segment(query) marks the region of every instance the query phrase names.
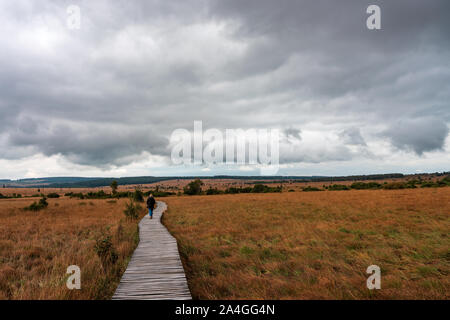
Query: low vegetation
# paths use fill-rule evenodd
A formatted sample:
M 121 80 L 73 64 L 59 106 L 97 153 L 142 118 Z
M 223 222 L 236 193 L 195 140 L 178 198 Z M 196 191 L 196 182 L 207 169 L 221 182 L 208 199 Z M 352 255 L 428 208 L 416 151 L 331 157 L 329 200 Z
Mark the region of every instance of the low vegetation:
M 48 205 L 44 210 L 35 211 L 23 210 L 25 206 L 30 207 L 30 200 L 24 199 L 1 200 L 0 205 L 0 299 L 109 299 L 113 294 L 139 240 L 137 223 L 137 219 L 126 219 L 123 213 L 127 200 L 123 199 L 107 200 L 90 200 L 87 204 L 75 199 L 61 198 L 57 199 L 47 199 Z M 70 290 L 65 286 L 69 275 L 65 273 L 69 265 L 78 265 L 81 270 L 81 290 Z M 137 211 L 142 217 L 146 211 Z
M 163 220 L 171 233 L 177 238 L 190 289 L 195 299 L 450 299 L 450 241 L 449 236 L 450 188 L 429 189 L 425 188 L 389 190 L 361 190 L 317 192 L 292 192 L 265 194 L 216 195 L 192 197 L 171 197 L 166 199 L 169 209 Z M 366 286 L 366 268 L 373 264 L 381 267 L 381 290 L 368 290 Z
M 163 221 L 179 241 L 180 252 L 194 298 L 209 299 L 420 299 L 449 299 L 450 247 L 449 235 L 450 187 L 448 174 L 424 179 L 419 176 L 409 180 L 333 182 L 327 185 L 322 182 L 289 184 L 282 181 L 270 184 L 264 181 L 249 183 L 230 181 L 221 183 L 192 180 L 183 191 L 187 179 L 168 186 L 146 186 L 144 192 L 139 185 L 134 190 L 121 187 L 114 190 L 82 189 L 4 189 L 0 195 L 0 299 L 110 299 L 139 240 L 137 222 L 145 213 L 142 202 L 151 193 L 157 198 L 165 197 L 170 209 Z M 382 290 L 370 291 L 365 288 L 366 268 L 372 264 L 380 265 L 382 272 Z M 77 264 L 82 270 L 82 290 L 68 290 L 65 283 L 67 279 L 66 268 Z M 301 190 L 325 192 L 297 192 Z
M 50 193 L 45 197 L 50 198 L 58 198 L 61 196 L 57 193 Z
M 216 188 L 211 187 L 204 192 L 201 187 L 205 184 L 199 179 L 197 179 L 190 182 L 184 189 L 184 194 L 189 195 L 201 195 L 205 194 L 207 195 L 230 194 L 253 193 L 265 193 L 282 192 L 282 186 L 272 187 L 262 184 L 256 184 L 252 187 L 229 187 L 224 190 L 220 190 Z
M 22 198 L 22 194 L 18 194 L 14 193 L 12 195 L 8 196 L 6 196 L 1 193 L 0 194 L 0 199 L 11 199 Z
M 142 214 L 143 210 L 143 209 L 135 200 L 131 199 L 130 200 L 126 205 L 124 212 L 126 219 L 131 220 L 135 220 Z
M 425 181 L 421 180 L 410 180 L 404 181 L 386 182 L 382 184 L 375 182 L 360 182 L 360 181 L 352 183 L 350 186 L 340 184 L 324 185 L 322 189 L 316 187 L 308 186 L 301 189 L 304 191 L 321 191 L 326 190 L 333 191 L 352 190 L 350 189 L 361 190 L 376 190 L 380 189 L 389 190 L 412 189 L 419 188 L 436 188 L 450 186 L 450 178 L 448 176 L 442 179 L 433 181 L 434 180 L 429 180 Z
M 25 207 L 24 210 L 33 211 L 39 211 L 44 209 L 48 207 L 47 197 L 43 197 L 38 201 L 40 202 L 34 202 L 29 206 Z
M 147 192 L 143 192 L 139 189 L 134 190 L 133 192 L 129 191 L 125 191 L 121 192 L 117 191 L 114 193 L 107 193 L 102 190 L 96 192 L 78 193 L 71 192 L 65 193 L 66 197 L 82 199 L 114 199 L 131 198 L 136 201 L 140 202 L 144 201 L 143 197 L 147 197 L 151 193 L 156 197 L 164 197 L 176 194 L 172 192 L 164 192 L 155 190 L 151 190 Z

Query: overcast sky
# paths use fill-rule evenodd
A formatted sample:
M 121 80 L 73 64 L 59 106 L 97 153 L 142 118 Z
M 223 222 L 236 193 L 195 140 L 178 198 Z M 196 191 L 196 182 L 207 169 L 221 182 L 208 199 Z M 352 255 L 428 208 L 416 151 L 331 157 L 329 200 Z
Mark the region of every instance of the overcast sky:
M 204 129 L 280 129 L 282 136 L 280 143 L 280 174 L 301 175 L 338 175 L 401 172 L 406 173 L 450 171 L 450 1 L 446 0 L 339 0 L 240 0 L 64 1 L 0 0 L 0 178 L 15 178 L 53 176 L 99 176 L 257 174 L 257 169 L 247 166 L 175 167 L 170 163 L 170 134 L 177 128 L 193 129 L 194 120 L 202 120 Z M 381 30 L 367 30 L 367 8 L 371 3 L 381 6 Z M 67 27 L 68 5 L 77 5 L 81 10 L 81 28 L 75 31 Z

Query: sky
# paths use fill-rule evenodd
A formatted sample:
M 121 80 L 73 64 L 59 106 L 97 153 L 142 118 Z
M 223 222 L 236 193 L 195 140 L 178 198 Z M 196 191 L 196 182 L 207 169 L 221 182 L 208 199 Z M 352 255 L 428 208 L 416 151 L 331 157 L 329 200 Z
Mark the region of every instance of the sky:
M 202 121 L 203 129 L 254 129 L 279 130 L 281 135 L 279 147 L 280 175 L 344 175 L 398 172 L 403 173 L 450 171 L 450 0 L 341 0 L 236 0 L 64 1 L 0 0 L 0 179 L 64 176 L 157 176 L 235 174 L 242 175 L 258 174 L 258 166 L 244 165 L 204 164 L 196 166 L 174 165 L 171 159 L 171 134 L 177 129 L 193 130 L 194 121 Z M 381 8 L 381 30 L 369 30 L 366 25 L 368 6 L 374 4 Z M 80 9 L 80 29 L 69 28 L 67 21 L 73 16 L 66 10 L 73 4 Z

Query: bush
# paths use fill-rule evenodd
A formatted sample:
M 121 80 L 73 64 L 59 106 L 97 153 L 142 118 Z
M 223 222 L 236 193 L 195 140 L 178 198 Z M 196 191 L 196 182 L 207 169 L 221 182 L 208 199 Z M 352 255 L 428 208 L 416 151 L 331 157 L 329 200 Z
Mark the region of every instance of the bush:
M 228 194 L 249 193 L 271 193 L 282 192 L 282 188 L 280 186 L 274 187 L 270 187 L 263 184 L 257 184 L 252 187 L 248 187 L 242 188 L 243 187 L 238 188 L 234 187 L 230 187 L 225 190 L 224 193 Z
M 59 198 L 60 197 L 59 194 L 55 193 L 49 193 L 47 196 L 47 198 Z
M 381 184 L 374 182 L 370 182 L 366 183 L 362 182 L 354 182 L 350 187 L 350 188 L 359 190 L 366 189 L 379 189 L 383 186 Z
M 133 200 L 137 202 L 144 202 L 144 195 L 142 191 L 140 189 L 136 188 L 134 193 L 133 194 Z
M 196 179 L 188 184 L 183 190 L 185 194 L 190 195 L 200 195 L 202 192 L 202 188 L 200 187 L 204 185 L 204 184 L 200 179 Z
M 442 178 L 442 182 L 449 186 L 450 186 L 450 176 L 445 177 L 443 180 Z
M 116 194 L 118 187 L 118 183 L 115 179 L 114 182 L 113 180 L 110 186 L 112 190 L 112 194 Z
M 77 193 L 69 192 L 71 193 L 66 193 L 65 196 L 69 196 L 71 198 L 76 198 L 83 199 L 85 198 L 83 194 L 81 193 Z
M 219 190 L 216 188 L 212 188 L 210 187 L 206 192 L 207 195 L 215 195 L 223 193 L 223 192 Z
M 324 191 L 320 189 L 315 187 L 307 186 L 308 187 L 304 187 L 303 190 L 303 191 L 307 192 L 322 191 Z
M 246 193 L 251 193 L 253 189 L 254 188 L 249 187 L 243 188 L 230 187 L 225 190 L 226 195 L 227 194 L 231 194 Z
M 24 208 L 24 210 L 34 211 L 38 211 L 44 209 L 48 207 L 48 202 L 46 201 L 46 197 L 44 197 L 40 199 L 39 202 L 34 202 L 29 206 Z
M 409 182 L 408 183 L 402 182 L 391 182 L 393 183 L 388 183 L 384 185 L 383 184 L 383 189 L 389 190 L 406 189 L 411 188 L 415 188 L 417 187 L 413 184 Z
M 128 198 L 132 197 L 132 193 L 127 191 L 125 192 L 117 192 L 110 197 L 113 197 L 118 199 L 121 198 Z
M 97 240 L 94 248 L 97 254 L 101 261 L 102 265 L 102 266 L 105 271 L 109 269 L 109 267 L 113 265 L 117 262 L 118 258 L 118 254 L 113 246 L 111 239 L 111 236 L 107 236 L 105 237 Z
M 280 186 L 276 187 L 270 187 L 263 184 L 255 184 L 252 190 L 253 193 L 264 193 L 281 192 L 282 190 L 282 188 Z
M 175 193 L 173 192 L 163 191 L 155 190 L 151 190 L 144 193 L 142 194 L 147 197 L 151 194 L 155 197 L 165 197 L 173 195 L 175 195 Z
M 134 220 L 138 218 L 139 216 L 139 214 L 143 209 L 139 204 L 134 201 L 135 200 L 130 199 L 129 203 L 126 204 L 126 209 L 125 207 L 124 213 L 127 219 L 132 220 Z
M 101 190 L 97 192 L 88 192 L 84 197 L 84 198 L 91 199 L 102 199 L 111 198 L 111 195 L 106 193 L 102 190 Z
M 441 180 L 442 181 L 431 182 L 433 181 L 424 182 L 421 184 L 421 188 L 433 188 L 444 187 L 448 185 L 445 181 Z
M 349 190 L 351 189 L 347 186 L 345 185 L 341 185 L 335 184 L 333 185 L 328 186 L 328 190 L 334 191 Z

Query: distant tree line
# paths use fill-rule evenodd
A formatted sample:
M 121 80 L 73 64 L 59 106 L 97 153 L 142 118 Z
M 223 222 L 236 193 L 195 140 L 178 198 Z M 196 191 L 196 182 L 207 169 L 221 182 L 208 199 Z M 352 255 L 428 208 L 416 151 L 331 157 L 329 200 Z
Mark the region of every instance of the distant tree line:
M 349 186 L 345 185 L 334 184 L 328 186 L 324 185 L 322 189 L 315 187 L 308 186 L 302 189 L 305 191 L 319 191 L 328 190 L 332 191 L 349 190 L 353 189 L 358 190 L 368 190 L 381 189 L 390 190 L 403 189 L 426 188 L 436 188 L 450 186 L 450 175 L 440 180 L 433 181 L 429 180 L 425 181 L 416 179 L 407 181 L 389 182 L 391 183 L 386 182 L 382 184 L 375 182 L 355 182 Z
M 282 192 L 282 187 L 280 186 L 274 187 L 270 187 L 263 184 L 256 184 L 252 187 L 240 187 L 238 188 L 234 187 L 230 187 L 224 190 L 220 190 L 216 188 L 211 187 L 205 191 L 202 190 L 202 186 L 205 184 L 199 179 L 196 179 L 185 186 L 183 190 L 184 194 L 189 195 L 199 195 L 203 194 L 207 195 L 228 194 L 251 193 L 267 193 Z

